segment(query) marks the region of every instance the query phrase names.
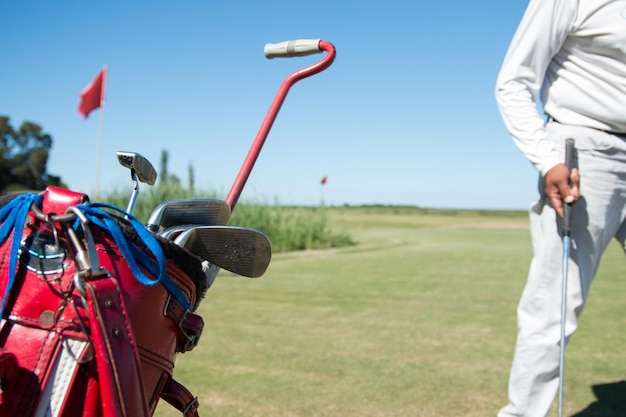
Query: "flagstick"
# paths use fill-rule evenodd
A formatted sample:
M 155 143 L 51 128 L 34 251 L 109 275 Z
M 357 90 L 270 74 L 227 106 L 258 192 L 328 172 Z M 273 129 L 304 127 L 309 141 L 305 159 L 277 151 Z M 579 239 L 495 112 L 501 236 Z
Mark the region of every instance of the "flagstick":
M 104 75 L 101 96 L 100 110 L 99 125 L 99 129 L 97 150 L 96 159 L 96 175 L 94 197 L 94 201 L 98 200 L 100 173 L 101 153 L 103 133 L 104 118 L 105 108 L 105 95 L 106 85 L 107 67 L 105 64 L 103 67 Z
M 102 141 L 103 131 L 104 109 L 103 105 L 100 110 L 99 133 L 96 159 L 97 157 L 96 166 L 96 176 L 94 196 L 94 200 L 97 201 L 98 199 L 99 185 L 100 167 L 101 155 Z

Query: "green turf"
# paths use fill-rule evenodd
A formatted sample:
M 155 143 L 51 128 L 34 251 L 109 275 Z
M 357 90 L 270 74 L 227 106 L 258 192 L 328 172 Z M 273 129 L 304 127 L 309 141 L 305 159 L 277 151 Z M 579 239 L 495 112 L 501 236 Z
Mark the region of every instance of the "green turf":
M 276 254 L 265 276 L 252 281 L 222 272 L 199 309 L 205 320 L 205 329 L 198 348 L 177 358 L 175 377 L 199 397 L 201 416 L 312 417 L 494 416 L 506 400 L 506 388 L 516 331 L 515 308 L 522 291 L 531 254 L 526 215 L 517 213 L 445 212 L 384 208 L 345 208 L 328 210 L 333 227 L 347 231 L 358 245 L 339 249 Z M 581 417 L 610 416 L 606 403 L 598 403 L 591 390 L 593 385 L 620 382 L 625 376 L 626 317 L 623 298 L 626 288 L 624 255 L 616 245 L 611 245 L 592 289 L 590 304 L 567 351 L 565 415 Z M 162 401 L 155 415 L 165 417 L 180 415 Z

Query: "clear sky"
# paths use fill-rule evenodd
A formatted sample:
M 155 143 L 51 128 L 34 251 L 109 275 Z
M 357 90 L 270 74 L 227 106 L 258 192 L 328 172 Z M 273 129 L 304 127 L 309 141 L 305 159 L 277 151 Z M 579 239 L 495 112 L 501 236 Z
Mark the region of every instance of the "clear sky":
M 291 0 L 257 1 L 40 1 L 0 2 L 0 114 L 9 116 L 15 129 L 24 121 L 33 121 L 54 137 L 48 172 L 59 176 L 74 190 L 93 194 L 95 187 L 100 110 L 93 111 L 85 122 L 78 113 L 79 94 L 106 64 L 109 72 L 104 120 L 99 189 L 103 191 L 131 186 L 129 171 L 117 163 L 116 150 L 137 152 L 145 156 L 159 169 L 162 150 L 169 151 L 169 171 L 186 182 L 189 164 L 194 168 L 196 187 L 217 193 L 225 198 L 280 84 L 288 74 L 318 60 L 321 56 L 267 60 L 263 53 L 264 44 L 294 39 L 320 38 L 336 45 L 337 57 L 330 69 L 296 84 L 290 91 L 241 197 L 287 204 L 401 204 L 441 208 L 525 209 L 536 196 L 536 173 L 511 140 L 501 120 L 494 98 L 494 82 L 508 45 L 527 4 L 527 0 L 377 1 L 327 0 L 300 2 Z

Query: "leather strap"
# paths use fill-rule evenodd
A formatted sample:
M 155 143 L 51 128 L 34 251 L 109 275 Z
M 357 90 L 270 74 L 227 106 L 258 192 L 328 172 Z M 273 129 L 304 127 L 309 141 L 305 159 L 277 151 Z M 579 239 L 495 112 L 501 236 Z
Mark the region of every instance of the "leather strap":
M 18 364 L 16 356 L 12 353 L 0 348 L 0 380 L 9 380 L 14 377 L 17 373 L 18 369 Z
M 183 413 L 184 417 L 199 417 L 198 410 L 198 398 L 194 396 L 189 390 L 171 377 L 169 377 L 165 385 L 161 394 L 161 398 L 167 402 L 182 413 Z
M 164 313 L 178 325 L 180 332 L 178 339 L 177 351 L 183 353 L 191 350 L 198 344 L 204 325 L 202 317 L 183 307 L 175 298 L 170 295 Z
M 103 417 L 149 417 L 150 414 L 144 390 L 137 346 L 128 317 L 123 297 L 117 282 L 114 278 L 105 278 L 85 283 L 86 294 L 92 338 L 95 353 L 103 405 Z
M 18 373 L 18 361 L 15 355 L 12 353 L 0 348 L 0 386 L 1 390 L 0 395 L 0 403 L 2 403 L 4 396 L 9 394 L 17 384 L 16 377 Z

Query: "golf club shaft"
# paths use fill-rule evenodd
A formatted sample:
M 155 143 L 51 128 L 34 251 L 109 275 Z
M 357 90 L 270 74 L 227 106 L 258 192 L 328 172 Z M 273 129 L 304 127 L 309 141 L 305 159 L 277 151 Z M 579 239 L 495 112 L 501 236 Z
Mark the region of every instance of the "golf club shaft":
M 139 181 L 137 175 L 133 170 L 131 174 L 132 175 L 133 183 L 133 190 L 130 197 L 127 207 L 126 211 L 128 214 L 132 214 L 134 210 L 136 203 L 139 191 Z
M 562 293 L 561 296 L 562 301 L 561 308 L 561 327 L 560 344 L 559 367 L 559 386 L 558 409 L 558 416 L 562 417 L 563 409 L 563 396 L 565 348 L 566 334 L 567 296 L 568 266 L 570 250 L 570 236 L 565 235 L 563 239 L 564 248 L 563 255 Z
M 558 408 L 558 417 L 562 417 L 563 413 L 563 395 L 566 335 L 567 301 L 568 267 L 570 254 L 571 240 L 571 228 L 572 208 L 571 204 L 565 203 L 563 209 L 564 209 L 563 226 L 563 264 L 561 304 L 561 327 L 560 344 L 559 367 L 559 385 Z M 574 139 L 567 139 L 565 150 L 565 162 L 569 172 L 573 166 Z

